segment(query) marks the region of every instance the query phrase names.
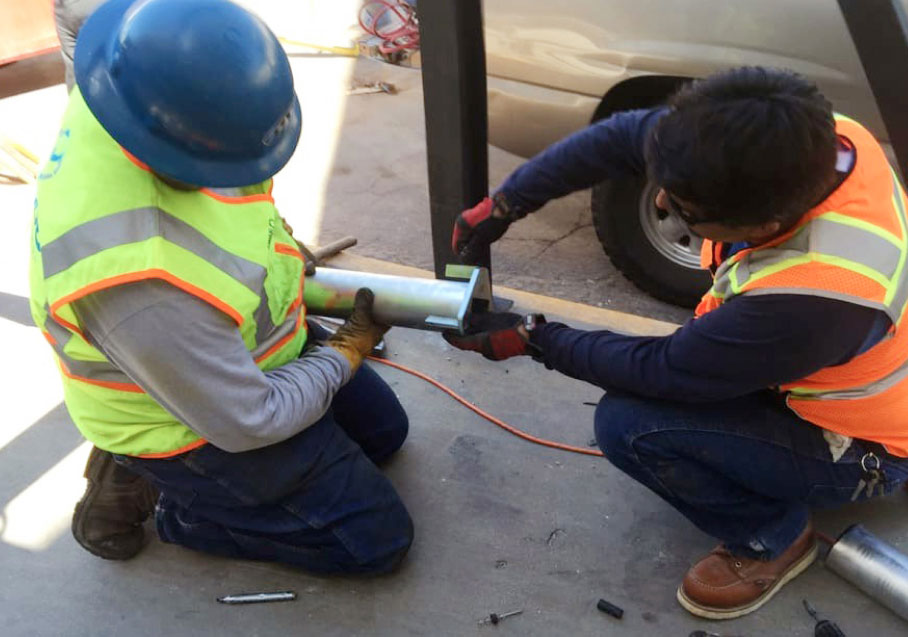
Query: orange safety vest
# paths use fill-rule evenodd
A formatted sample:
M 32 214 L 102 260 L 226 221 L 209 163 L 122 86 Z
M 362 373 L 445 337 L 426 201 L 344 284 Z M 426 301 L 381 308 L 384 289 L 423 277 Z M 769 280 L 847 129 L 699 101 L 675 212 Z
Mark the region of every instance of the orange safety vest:
M 830 196 L 805 214 L 790 231 L 766 243 L 740 251 L 722 260 L 723 246 L 718 242 L 703 241 L 701 264 L 713 272 L 714 284 L 701 301 L 694 314 L 699 317 L 739 294 L 799 294 L 831 298 L 885 311 L 892 321 L 892 328 L 883 340 L 844 364 L 821 369 L 807 377 L 775 388 L 786 395 L 787 405 L 803 419 L 836 433 L 882 443 L 892 454 L 908 458 L 908 327 L 905 310 L 908 297 L 908 216 L 908 200 L 880 145 L 865 128 L 851 119 L 836 116 L 836 133 L 854 148 L 856 159 L 852 172 Z

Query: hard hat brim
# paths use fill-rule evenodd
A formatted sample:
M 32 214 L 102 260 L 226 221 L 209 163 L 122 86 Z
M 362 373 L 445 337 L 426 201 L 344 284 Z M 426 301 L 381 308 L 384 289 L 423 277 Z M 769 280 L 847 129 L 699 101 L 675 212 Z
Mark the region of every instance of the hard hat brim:
M 260 157 L 235 159 L 213 159 L 195 156 L 149 129 L 148 122 L 142 120 L 132 111 L 111 76 L 108 55 L 125 15 L 136 0 L 110 0 L 97 8 L 84 23 L 78 35 L 74 58 L 74 68 L 77 85 L 90 110 L 103 127 L 120 145 L 155 171 L 184 183 L 205 187 L 240 187 L 262 182 L 277 173 L 290 159 L 298 142 L 301 129 L 301 108 L 295 93 L 289 118 L 279 138 Z

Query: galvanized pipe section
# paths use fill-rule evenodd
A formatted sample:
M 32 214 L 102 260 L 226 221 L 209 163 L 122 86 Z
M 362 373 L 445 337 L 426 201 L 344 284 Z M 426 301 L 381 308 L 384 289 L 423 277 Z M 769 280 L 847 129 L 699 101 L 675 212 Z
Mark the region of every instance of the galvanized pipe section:
M 375 293 L 374 315 L 378 321 L 391 325 L 437 331 L 456 330 L 462 333 L 468 326 L 471 313 L 487 311 L 491 300 L 491 290 L 487 269 L 475 268 L 467 281 L 438 280 L 395 276 L 319 267 L 314 275 L 306 277 L 304 285 L 304 300 L 308 313 L 318 316 L 345 318 L 351 314 L 355 293 L 359 288 L 367 287 Z
M 904 618 L 908 620 L 908 558 L 892 546 L 878 538 L 859 525 L 853 525 L 844 532 L 832 547 L 826 559 L 827 567 L 860 589 L 868 595 Z

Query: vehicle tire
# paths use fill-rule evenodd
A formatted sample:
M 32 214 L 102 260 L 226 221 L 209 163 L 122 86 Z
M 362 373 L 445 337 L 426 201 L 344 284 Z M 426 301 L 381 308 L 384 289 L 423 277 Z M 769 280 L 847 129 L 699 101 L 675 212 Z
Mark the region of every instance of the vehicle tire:
M 592 191 L 592 218 L 598 238 L 614 266 L 641 289 L 656 298 L 683 307 L 694 308 L 711 283 L 708 272 L 700 268 L 699 252 L 702 241 L 688 229 L 687 225 L 676 216 L 655 206 L 656 187 L 643 176 L 609 180 L 594 187 Z

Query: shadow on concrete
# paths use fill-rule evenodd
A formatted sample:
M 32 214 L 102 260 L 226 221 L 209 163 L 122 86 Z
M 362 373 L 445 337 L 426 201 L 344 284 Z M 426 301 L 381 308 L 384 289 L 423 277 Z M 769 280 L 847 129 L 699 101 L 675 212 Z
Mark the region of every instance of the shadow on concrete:
M 3 506 L 80 445 L 84 440 L 73 424 L 64 406 L 61 402 L 53 408 L 9 443 L 0 449 L 0 464 L 3 468 L 3 479 L 0 483 L 0 507 Z
M 28 298 L 3 292 L 0 292 L 0 318 L 4 318 L 29 327 L 34 327 L 34 323 L 31 316 Z

